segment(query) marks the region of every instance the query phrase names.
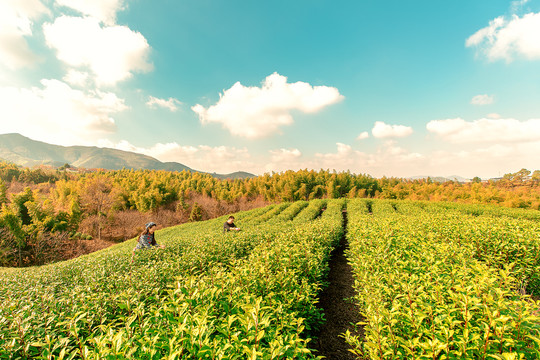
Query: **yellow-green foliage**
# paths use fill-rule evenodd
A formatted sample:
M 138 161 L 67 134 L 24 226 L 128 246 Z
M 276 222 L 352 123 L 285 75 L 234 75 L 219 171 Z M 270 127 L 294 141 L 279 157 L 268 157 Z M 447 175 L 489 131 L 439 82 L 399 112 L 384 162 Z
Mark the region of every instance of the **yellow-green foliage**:
M 319 220 L 294 224 L 290 221 L 266 216 L 277 208 L 285 212 L 288 207 L 301 208 L 305 203 L 270 207 L 236 214 L 236 224 L 244 229 L 240 232 L 222 233 L 222 225 L 227 217 L 165 229 L 156 233 L 156 240 L 166 245 L 166 249 L 138 251 L 132 264 L 131 253 L 135 240 L 76 259 L 47 266 L 6 271 L 0 270 L 0 358 L 14 359 L 19 358 L 149 359 L 244 358 L 316 358 L 309 349 L 309 335 L 321 320 L 321 311 L 315 306 L 317 294 L 324 281 L 330 252 L 342 233 L 341 201 L 332 202 Z
M 317 357 L 310 349 L 310 338 L 322 322 L 322 310 L 316 306 L 318 294 L 326 281 L 330 253 L 343 234 L 342 209 L 347 207 L 349 248 L 347 255 L 354 271 L 356 295 L 355 300 L 365 320 L 365 338 L 345 335 L 354 352 L 367 359 L 538 359 L 540 346 L 540 305 L 524 292 L 538 294 L 540 228 L 533 213 L 473 206 L 404 201 L 341 199 L 279 204 L 235 214 L 235 222 L 243 231 L 223 233 L 222 227 L 227 217 L 163 229 L 156 233 L 156 242 L 167 245 L 165 249 L 136 251 L 133 264 L 131 258 L 135 239 L 113 247 L 68 261 L 39 267 L 0 270 L 0 359 L 197 359 L 201 358 L 230 359 L 309 359 Z
M 314 220 L 318 216 L 320 215 L 327 203 L 327 201 L 323 199 L 319 199 L 310 201 L 308 206 L 302 209 L 298 214 L 293 220 L 293 222 L 298 222 L 296 223 Z
M 540 268 L 538 260 L 538 223 L 497 217 L 468 215 L 466 211 L 438 211 L 430 204 L 422 203 L 375 201 L 371 203 L 372 214 L 368 214 L 366 201 L 357 200 L 349 204 L 349 258 L 354 270 L 357 303 L 365 321 L 365 340 L 347 333 L 347 340 L 361 357 L 375 359 L 538 359 L 540 355 L 540 317 L 534 313 L 540 308 L 540 304 L 520 292 L 520 285 L 527 282 L 536 283 Z

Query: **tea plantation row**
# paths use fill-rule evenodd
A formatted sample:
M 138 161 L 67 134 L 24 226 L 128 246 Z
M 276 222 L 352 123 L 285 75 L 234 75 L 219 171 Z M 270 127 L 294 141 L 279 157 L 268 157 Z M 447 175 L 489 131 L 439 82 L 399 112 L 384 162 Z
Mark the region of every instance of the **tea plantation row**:
M 155 239 L 167 248 L 137 252 L 133 264 L 130 258 L 135 239 L 102 251 L 65 262 L 27 269 L 0 269 L 0 359 L 317 359 L 310 342 L 325 316 L 317 305 L 317 298 L 325 284 L 330 253 L 344 235 L 342 209 L 348 212 L 347 240 L 350 246 L 346 253 L 354 274 L 355 302 L 362 317 L 363 337 L 348 332 L 343 335 L 359 359 L 540 359 L 540 303 L 532 298 L 540 296 L 540 229 L 538 213 L 476 205 L 355 199 L 302 201 L 279 204 L 236 214 L 235 223 L 243 229 L 239 232 L 221 233 L 225 217 L 205 222 L 187 224 L 158 231 Z
M 355 279 L 356 299 L 361 313 L 365 318 L 365 338 L 360 338 L 348 332 L 347 340 L 359 357 L 373 359 L 540 359 L 540 302 L 532 300 L 530 294 L 538 296 L 540 292 L 540 226 L 533 214 L 483 207 L 482 212 L 475 211 L 479 207 L 462 205 L 358 200 L 349 202 L 348 256 L 353 268 Z
M 332 201 L 322 216 L 315 221 L 326 201 L 313 201 L 282 204 L 237 214 L 236 221 L 244 231 L 222 234 L 224 218 L 165 229 L 156 233 L 157 241 L 168 246 L 163 250 L 139 251 L 131 264 L 131 252 L 136 240 L 66 262 L 35 268 L 2 271 L 0 287 L 0 358 L 83 359 L 109 359 L 134 358 L 143 359 L 184 358 L 256 358 L 313 357 L 308 349 L 308 333 L 323 317 L 314 304 L 326 272 L 329 253 L 342 232 L 342 201 Z

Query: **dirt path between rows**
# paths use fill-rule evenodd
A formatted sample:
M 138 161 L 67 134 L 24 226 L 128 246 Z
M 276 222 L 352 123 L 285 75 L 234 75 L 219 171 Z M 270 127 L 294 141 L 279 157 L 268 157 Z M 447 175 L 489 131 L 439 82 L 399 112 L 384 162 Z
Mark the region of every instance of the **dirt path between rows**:
M 351 298 L 354 296 L 352 268 L 347 262 L 344 252 L 348 247 L 348 243 L 346 239 L 347 217 L 346 211 L 343 211 L 345 231 L 337 248 L 332 252 L 329 264 L 330 270 L 328 280 L 330 285 L 321 293 L 319 306 L 324 310 L 326 321 L 316 339 L 313 340 L 312 346 L 317 350 L 316 354 L 323 356 L 328 359 L 345 360 L 358 358 L 348 350 L 349 346 L 341 335 L 347 330 L 354 334 L 355 330 L 353 325 L 361 320 L 359 313 Z M 363 329 L 358 329 L 360 335 Z

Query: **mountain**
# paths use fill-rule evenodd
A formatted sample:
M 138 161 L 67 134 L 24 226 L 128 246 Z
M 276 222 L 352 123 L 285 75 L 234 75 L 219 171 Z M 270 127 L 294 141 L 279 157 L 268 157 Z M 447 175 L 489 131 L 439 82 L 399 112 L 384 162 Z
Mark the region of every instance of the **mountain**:
M 470 182 L 472 180 L 456 175 L 453 175 L 444 177 L 440 176 L 417 176 L 409 177 L 408 179 L 414 180 L 427 179 L 428 177 L 434 182 L 441 182 L 456 181 L 462 183 Z
M 0 158 L 25 167 L 32 167 L 38 165 L 49 165 L 57 168 L 67 163 L 74 167 L 91 169 L 98 168 L 112 170 L 118 170 L 123 168 L 176 171 L 196 171 L 182 164 L 174 162 L 162 162 L 150 156 L 116 149 L 85 146 L 70 146 L 66 147 L 33 140 L 19 134 L 1 134 L 0 139 Z M 218 178 L 241 178 L 254 177 L 255 175 L 244 172 L 236 172 L 229 174 L 211 174 Z
M 256 177 L 256 175 L 247 172 L 241 171 L 237 171 L 239 172 L 235 172 L 227 174 L 221 174 L 211 173 L 210 175 L 220 179 L 243 179 L 247 178 Z
M 446 178 L 451 180 L 464 183 L 466 182 L 470 182 L 472 180 L 467 178 L 466 178 L 456 175 L 450 175 L 452 176 L 447 176 Z

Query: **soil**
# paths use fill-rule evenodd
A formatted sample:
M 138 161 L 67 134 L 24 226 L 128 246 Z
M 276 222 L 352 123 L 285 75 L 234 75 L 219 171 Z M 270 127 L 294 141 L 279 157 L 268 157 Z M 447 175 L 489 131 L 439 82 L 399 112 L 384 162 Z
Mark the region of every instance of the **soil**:
M 326 321 L 319 333 L 313 341 L 312 345 L 317 355 L 323 356 L 327 359 L 345 360 L 350 359 L 357 359 L 358 357 L 349 351 L 349 347 L 342 335 L 348 330 L 354 335 L 364 335 L 359 325 L 355 330 L 355 324 L 362 320 L 358 310 L 353 300 L 355 293 L 353 286 L 354 282 L 352 270 L 343 252 L 349 247 L 344 233 L 338 246 L 333 251 L 329 262 L 330 270 L 328 279 L 329 285 L 320 295 L 319 307 L 323 309 Z M 346 232 L 347 220 L 347 215 L 344 210 L 344 228 Z

